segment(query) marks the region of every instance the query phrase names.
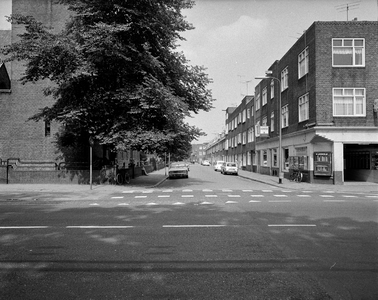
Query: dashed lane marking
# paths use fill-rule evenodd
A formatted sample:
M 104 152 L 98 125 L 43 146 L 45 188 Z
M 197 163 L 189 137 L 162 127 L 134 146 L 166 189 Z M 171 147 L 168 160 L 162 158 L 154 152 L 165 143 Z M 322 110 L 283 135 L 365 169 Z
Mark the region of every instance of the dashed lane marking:
M 139 199 L 142 198 L 147 198 L 147 196 L 136 196 L 134 197 Z
M 246 189 L 248 190 L 242 190 L 242 192 L 253 192 L 253 190 L 252 190 Z
M 130 204 L 126 203 L 119 203 L 118 206 L 127 206 Z
M 45 229 L 50 227 L 48 226 L 4 226 L 0 227 L 0 229 Z
M 235 201 L 226 201 L 225 204 L 236 204 L 239 202 Z
M 299 197 L 312 197 L 309 195 L 303 194 L 305 195 L 296 195 Z
M 233 192 L 233 190 L 229 189 L 222 189 L 222 192 Z
M 274 192 L 271 190 L 262 190 L 262 192 L 267 192 L 265 193 Z
M 267 202 L 274 203 L 278 203 L 291 202 L 291 200 L 271 200 Z
M 170 198 L 170 195 L 158 195 L 158 198 Z
M 262 201 L 255 200 L 251 200 L 248 202 L 253 203 L 257 203 Z
M 173 205 L 184 205 L 185 203 L 180 202 L 177 202 L 173 203 Z
M 240 198 L 241 196 L 240 195 L 232 194 L 230 195 L 226 195 L 230 198 Z
M 186 189 L 182 190 L 182 192 L 193 192 L 193 190 L 189 189 Z
M 200 205 L 211 205 L 214 203 L 205 201 L 203 202 L 201 202 Z
M 323 202 L 345 202 L 345 200 L 338 200 L 335 199 L 331 200 L 323 200 Z
M 279 195 L 272 195 L 275 197 L 287 197 L 287 195 L 283 195 L 277 194 Z
M 264 197 L 264 195 L 251 195 L 251 197 Z
M 121 196 L 114 196 L 116 197 L 111 197 L 111 199 L 122 199 L 125 197 Z
M 182 198 L 192 198 L 195 196 L 193 195 L 181 195 Z
M 203 224 L 205 225 L 164 225 L 161 227 L 166 228 L 204 228 L 221 227 L 225 227 L 228 225 L 207 225 Z
M 332 195 L 331 195 L 318 195 L 323 198 L 328 198 L 326 197 L 331 198 L 335 197 Z
M 312 224 L 268 224 L 268 227 L 315 227 L 318 225 Z
M 210 195 L 205 195 L 206 198 L 214 198 L 218 197 L 218 195 L 214 195 L 212 194 Z
M 121 229 L 134 228 L 134 226 L 112 226 L 114 225 L 107 226 L 92 225 L 88 226 L 66 226 L 66 228 L 71 229 Z

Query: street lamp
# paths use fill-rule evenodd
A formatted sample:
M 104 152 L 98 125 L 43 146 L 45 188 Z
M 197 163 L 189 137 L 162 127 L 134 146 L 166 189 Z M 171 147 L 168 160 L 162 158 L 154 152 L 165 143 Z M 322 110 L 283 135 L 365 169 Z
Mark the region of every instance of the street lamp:
M 282 184 L 283 173 L 282 172 L 282 133 L 281 114 L 282 116 L 281 107 L 281 94 L 280 90 L 281 86 L 281 82 L 279 78 L 272 76 L 272 71 L 266 71 L 266 75 L 264 76 L 258 76 L 254 78 L 257 79 L 270 79 L 275 80 L 277 81 L 279 85 L 278 100 L 279 105 L 278 114 L 279 134 L 279 140 L 278 157 L 279 177 L 279 184 Z

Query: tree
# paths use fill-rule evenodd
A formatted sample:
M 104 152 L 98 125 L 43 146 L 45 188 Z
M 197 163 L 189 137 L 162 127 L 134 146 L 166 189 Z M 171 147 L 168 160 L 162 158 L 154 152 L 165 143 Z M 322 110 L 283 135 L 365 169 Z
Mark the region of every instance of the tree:
M 95 138 L 102 144 L 120 150 L 129 148 L 162 152 L 175 149 L 172 145 L 183 146 L 202 134 L 201 130 L 184 122 L 185 117 L 202 110 L 207 111 L 211 109 L 213 100 L 207 86 L 210 82 L 204 67 L 190 65 L 183 54 L 176 51 L 178 42 L 183 39 L 179 33 L 194 28 L 182 16 L 181 11 L 192 7 L 194 2 L 185 0 L 90 0 L 58 0 L 72 11 L 72 17 L 60 33 L 54 34 L 41 23 L 29 16 L 13 15 L 9 18 L 13 24 L 25 24 L 25 33 L 20 35 L 20 41 L 1 49 L 4 55 L 9 55 L 9 60 L 26 60 L 26 71 L 21 80 L 27 82 L 49 79 L 53 84 L 43 92 L 47 95 L 52 95 L 56 101 L 51 107 L 45 107 L 30 119 L 37 120 L 57 121 L 70 131 L 61 133 L 60 138 L 66 142 L 74 139 L 72 135 L 79 139 L 90 136 Z

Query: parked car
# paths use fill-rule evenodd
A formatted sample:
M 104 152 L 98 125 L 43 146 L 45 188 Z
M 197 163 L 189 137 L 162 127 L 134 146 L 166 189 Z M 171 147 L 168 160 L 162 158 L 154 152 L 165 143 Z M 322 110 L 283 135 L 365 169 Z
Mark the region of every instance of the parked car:
M 188 178 L 188 175 L 189 169 L 186 163 L 184 162 L 172 162 L 168 171 L 168 175 L 170 179 L 173 178 Z
M 202 163 L 203 166 L 210 166 L 210 162 L 207 160 L 203 160 Z
M 226 161 L 216 161 L 215 165 L 214 166 L 214 170 L 217 171 L 221 171 L 221 168 L 222 164 Z
M 236 163 L 234 162 L 224 162 L 221 167 L 221 173 L 224 174 L 233 174 L 238 175 L 238 168 Z

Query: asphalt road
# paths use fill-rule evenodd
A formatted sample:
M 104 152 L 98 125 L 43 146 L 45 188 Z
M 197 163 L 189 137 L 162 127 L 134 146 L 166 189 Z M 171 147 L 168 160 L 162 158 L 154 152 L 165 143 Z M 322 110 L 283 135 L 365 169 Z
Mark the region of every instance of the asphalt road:
M 12 201 L 4 197 L 0 199 L 0 299 L 292 299 L 378 299 L 378 198 L 367 194 L 348 194 L 291 190 L 269 186 L 214 172 L 211 167 L 193 166 L 188 179 L 168 180 L 157 189 L 127 190 L 96 201 L 87 200 L 67 201 L 48 199 L 41 201 Z

